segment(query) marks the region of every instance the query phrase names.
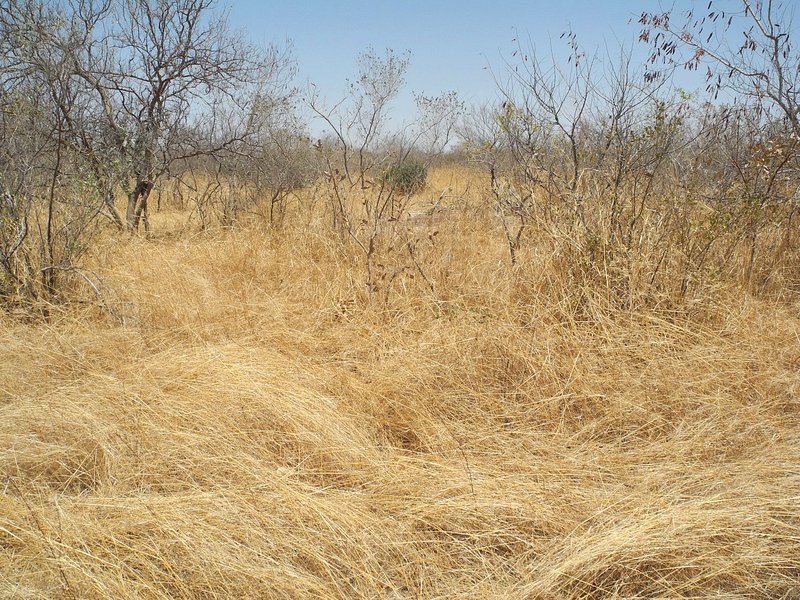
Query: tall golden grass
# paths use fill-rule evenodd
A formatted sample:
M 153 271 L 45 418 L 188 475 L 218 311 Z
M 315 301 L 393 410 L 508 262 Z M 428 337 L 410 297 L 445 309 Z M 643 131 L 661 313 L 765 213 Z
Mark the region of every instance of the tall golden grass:
M 477 174 L 450 169 L 437 172 L 415 202 L 423 208 L 449 186 L 450 210 L 407 226 L 418 247 L 419 268 L 384 265 L 383 289 L 367 294 L 359 254 L 329 231 L 322 212 L 294 207 L 279 231 L 252 223 L 236 229 L 198 232 L 187 224 L 188 213 L 167 206 L 154 216 L 154 240 L 109 235 L 93 250 L 91 267 L 104 278 L 117 319 L 88 304 L 52 310 L 49 323 L 0 316 L 0 596 L 15 598 L 800 598 L 800 318 L 795 301 L 753 298 L 733 282 L 715 281 L 677 308 L 666 304 L 619 306 L 566 275 L 551 247 L 531 239 L 521 262 L 512 269 L 498 224 L 478 206 L 483 193 Z

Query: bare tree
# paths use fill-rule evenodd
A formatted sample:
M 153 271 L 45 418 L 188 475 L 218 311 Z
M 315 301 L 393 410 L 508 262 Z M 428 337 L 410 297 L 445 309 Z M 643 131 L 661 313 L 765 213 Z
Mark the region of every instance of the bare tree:
M 737 0 L 732 10 L 713 0 L 708 3 L 705 11 L 693 8 L 677 19 L 671 11 L 660 13 L 643 12 L 638 22 L 643 26 L 639 40 L 650 45 L 652 51 L 648 61 L 650 67 L 648 79 L 662 78 L 678 66 L 694 72 L 704 67 L 707 90 L 717 98 L 722 91 L 729 91 L 735 96 L 748 99 L 761 109 L 777 108 L 790 125 L 796 137 L 800 136 L 800 55 L 792 39 L 791 4 L 770 0 Z
M 38 272 L 45 297 L 54 297 L 57 273 L 77 273 L 77 258 L 88 248 L 89 234 L 99 226 L 98 216 L 105 214 L 119 227 L 135 231 L 141 222 L 149 230 L 148 199 L 159 180 L 178 171 L 194 158 L 211 157 L 217 160 L 232 156 L 253 154 L 259 125 L 252 111 L 255 98 L 290 96 L 293 65 L 288 49 L 258 49 L 230 30 L 224 14 L 216 12 L 213 0 L 72 0 L 44 3 L 33 0 L 0 0 L 0 94 L 3 106 L 0 193 L 7 199 L 0 224 L 0 261 L 5 275 L 0 287 L 37 295 L 29 273 Z M 115 199 L 121 189 L 128 198 L 124 216 L 117 210 Z M 37 259 L 33 260 L 32 246 L 38 246 Z
M 390 167 L 404 164 L 415 150 L 422 156 L 423 168 L 450 143 L 455 122 L 463 107 L 453 92 L 436 97 L 416 96 L 419 118 L 412 124 L 391 129 L 389 125 L 391 104 L 402 89 L 410 58 L 408 54 L 399 55 L 390 49 L 381 57 L 371 49 L 358 58 L 359 72 L 357 79 L 349 84 L 346 96 L 331 106 L 326 105 L 315 88 L 311 89 L 307 99 L 310 110 L 325 123 L 331 135 L 327 143 L 319 142 L 318 149 L 326 165 L 325 174 L 331 189 L 332 226 L 360 249 L 366 259 L 366 286 L 371 293 L 377 290 L 376 257 L 381 242 L 388 243 L 398 234 L 398 224 L 403 217 L 410 195 L 401 193 L 395 178 L 384 176 Z
M 92 118 L 92 104 L 86 93 L 86 84 L 74 75 L 72 53 L 85 39 L 85 16 L 77 11 L 68 19 L 55 7 L 31 3 L 7 2 L 0 13 L 0 77 L 4 99 L 3 126 L 2 192 L 8 198 L 3 230 L 14 230 L 14 235 L 3 234 L 5 241 L 1 256 L 5 274 L 15 291 L 31 298 L 54 299 L 57 273 L 76 272 L 75 262 L 86 249 L 86 241 L 108 196 L 84 192 L 102 189 L 107 181 L 107 173 L 95 156 L 79 155 L 88 138 L 101 135 Z
M 573 33 L 565 33 L 568 53 L 566 64 L 557 57 L 553 49 L 542 55 L 535 47 L 518 44 L 504 76 L 497 79 L 503 105 L 481 111 L 473 120 L 473 155 L 488 166 L 494 203 L 508 244 L 511 261 L 514 265 L 527 229 L 533 225 L 552 236 L 580 237 L 592 248 L 601 237 L 630 248 L 660 170 L 664 169 L 677 142 L 685 102 L 672 100 L 665 85 L 656 81 L 643 81 L 632 62 L 630 51 L 622 48 L 616 53 L 590 55 L 580 48 Z M 589 214 L 586 207 L 586 197 L 602 197 L 602 210 Z
M 721 194 L 736 197 L 726 199 L 726 204 L 737 216 L 734 222 L 745 227 L 749 249 L 743 278 L 748 288 L 752 289 L 753 275 L 760 244 L 760 231 L 770 223 L 780 225 L 784 231 L 772 264 L 793 245 L 792 229 L 796 224 L 795 213 L 798 207 L 800 143 L 800 55 L 793 39 L 792 4 L 769 0 L 740 0 L 730 5 L 711 0 L 703 9 L 692 9 L 679 16 L 672 12 L 642 13 L 639 20 L 641 27 L 640 40 L 650 46 L 648 79 L 664 78 L 679 67 L 693 72 L 705 69 L 706 91 L 716 100 L 722 98 L 730 105 L 721 113 L 718 128 L 727 162 L 728 184 L 721 187 Z
M 247 157 L 233 155 L 223 169 L 230 180 L 240 182 L 240 188 L 232 202 L 237 202 L 236 211 L 255 206 L 262 200 L 266 201 L 266 219 L 271 226 L 279 226 L 285 214 L 287 201 L 292 194 L 318 177 L 321 172 L 321 162 L 312 145 L 305 126 L 298 113 L 294 96 L 278 95 L 259 96 L 252 109 L 255 133 L 252 143 L 254 147 Z
M 201 155 L 214 155 L 234 150 L 251 136 L 249 104 L 256 93 L 284 93 L 292 65 L 287 51 L 272 47 L 265 54 L 230 31 L 224 14 L 214 12 L 214 0 L 71 0 L 63 5 L 42 6 L 31 0 L 6 0 L 5 24 L 13 40 L 11 49 L 27 73 L 37 70 L 50 83 L 69 81 L 86 107 L 79 120 L 66 111 L 61 111 L 86 158 L 99 174 L 111 170 L 126 189 L 125 227 L 136 229 L 141 221 L 148 228 L 148 199 L 158 179 L 168 173 L 174 164 Z M 107 205 L 118 223 L 123 224 L 108 195 Z
M 114 95 L 121 109 L 113 122 L 125 130 L 124 149 L 130 168 L 126 223 L 134 230 L 143 218 L 147 228 L 148 198 L 157 179 L 167 173 L 174 163 L 199 155 L 215 155 L 231 149 L 245 141 L 250 133 L 247 105 L 255 88 L 268 82 L 273 85 L 287 68 L 286 56 L 274 48 L 266 58 L 230 31 L 223 15 L 209 14 L 214 0 L 124 0 L 115 12 L 117 26 L 112 30 L 114 39 L 127 53 L 117 57 L 110 72 L 102 74 L 98 84 Z

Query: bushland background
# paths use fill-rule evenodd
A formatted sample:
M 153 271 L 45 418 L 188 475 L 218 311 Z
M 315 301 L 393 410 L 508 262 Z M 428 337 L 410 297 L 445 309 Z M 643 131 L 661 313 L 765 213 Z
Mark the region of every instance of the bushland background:
M 403 52 L 367 50 L 354 61 L 354 77 L 342 98 L 324 98 L 315 87 L 298 88 L 289 47 L 256 47 L 234 32 L 210 0 L 2 0 L 0 17 L 0 596 L 15 598 L 368 598 L 800 598 L 800 446 L 798 414 L 800 327 L 798 59 L 789 5 L 751 0 L 704 4 L 691 14 L 645 12 L 635 25 L 649 58 L 639 65 L 625 49 L 588 54 L 570 31 L 563 35 L 568 61 L 522 45 L 496 72 L 498 102 L 467 107 L 455 92 L 417 99 L 419 118 L 398 128 L 389 118 L 411 58 Z M 700 73 L 706 89 L 692 94 L 673 84 L 679 69 Z M 327 133 L 310 135 L 312 117 Z

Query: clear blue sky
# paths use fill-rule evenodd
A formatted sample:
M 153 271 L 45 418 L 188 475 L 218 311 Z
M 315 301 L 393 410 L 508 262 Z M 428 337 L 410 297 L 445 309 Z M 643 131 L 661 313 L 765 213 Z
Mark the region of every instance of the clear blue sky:
M 589 51 L 607 44 L 613 48 L 620 42 L 635 47 L 639 28 L 628 20 L 646 10 L 657 11 L 662 4 L 657 0 L 628 1 L 624 0 L 493 0 L 489 1 L 467 0 L 340 0 L 285 0 L 281 2 L 266 2 L 255 0 L 233 0 L 228 2 L 232 27 L 246 29 L 254 42 L 263 44 L 291 39 L 300 70 L 298 84 L 311 80 L 321 89 L 324 96 L 332 100 L 341 95 L 347 78 L 356 75 L 356 56 L 370 46 L 379 51 L 389 48 L 412 51 L 406 93 L 397 102 L 396 111 L 400 119 L 411 117 L 412 110 L 411 91 L 432 95 L 455 89 L 467 103 L 479 103 L 496 98 L 495 85 L 486 65 L 499 69 L 514 49 L 513 39 L 519 34 L 523 39 L 530 37 L 538 47 L 549 49 L 550 39 L 557 48 L 564 47 L 559 35 L 569 28 L 577 34 L 579 42 Z M 686 7 L 688 0 L 677 3 Z

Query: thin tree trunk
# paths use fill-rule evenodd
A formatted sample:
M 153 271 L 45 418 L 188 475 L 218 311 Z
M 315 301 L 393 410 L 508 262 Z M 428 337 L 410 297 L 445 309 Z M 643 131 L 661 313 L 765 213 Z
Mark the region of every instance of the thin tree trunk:
M 57 185 L 62 157 L 62 148 L 60 134 L 56 149 L 56 162 L 51 181 L 49 193 L 46 232 L 46 263 L 42 269 L 42 276 L 46 294 L 48 298 L 52 298 L 55 294 L 56 283 L 55 278 L 55 273 L 50 267 L 54 265 L 55 243 L 53 229 L 54 207 L 55 189 Z
M 134 231 L 136 206 L 137 206 L 138 200 L 140 193 L 139 185 L 137 184 L 134 188 L 128 195 L 128 200 L 126 212 L 126 228 L 130 231 Z
M 128 203 L 126 213 L 126 223 L 129 231 L 134 232 L 138 230 L 140 221 L 144 219 L 146 228 L 150 229 L 147 217 L 147 203 L 150 193 L 153 188 L 153 183 L 146 181 L 139 181 L 132 192 L 128 195 Z
M 115 205 L 113 191 L 109 189 L 105 192 L 104 196 L 104 200 L 105 204 L 115 223 L 119 227 L 120 231 L 125 229 L 125 223 Z

